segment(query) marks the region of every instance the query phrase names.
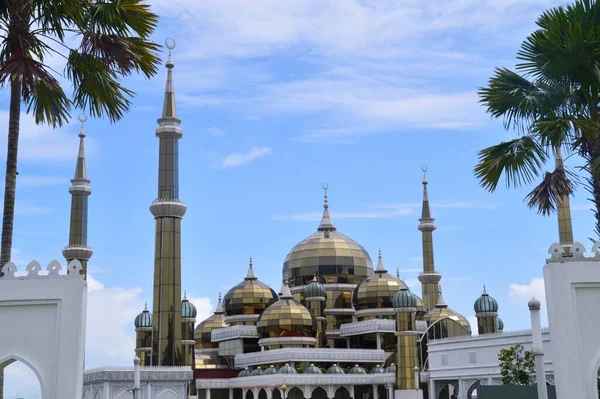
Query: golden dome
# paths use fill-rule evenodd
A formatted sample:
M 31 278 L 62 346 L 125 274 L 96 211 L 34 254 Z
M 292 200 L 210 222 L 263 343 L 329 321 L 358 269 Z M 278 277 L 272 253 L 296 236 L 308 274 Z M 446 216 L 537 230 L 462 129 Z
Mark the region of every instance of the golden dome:
M 441 288 L 440 287 L 437 303 L 434 308 L 430 310 L 423 316 L 422 320 L 426 321 L 429 327 L 430 326 L 439 320 L 448 319 L 457 324 L 453 325 L 449 325 L 443 328 L 443 336 L 437 337 L 440 338 L 467 335 L 471 335 L 471 328 L 470 324 L 466 318 L 446 305 L 442 296 Z
M 314 314 L 308 309 L 300 303 L 293 299 L 286 281 L 283 288 L 282 294 L 279 300 L 268 307 L 260 316 L 257 322 L 257 328 L 261 338 L 295 337 L 316 337 L 317 331 L 317 323 Z
M 288 278 L 291 286 L 301 286 L 307 284 L 312 280 L 315 273 L 317 273 L 322 283 L 343 283 L 358 284 L 372 274 L 373 268 L 371 259 L 366 249 L 350 238 L 337 231 L 330 218 L 328 209 L 327 196 L 325 193 L 324 211 L 321 222 L 316 232 L 299 243 L 288 253 L 283 266 L 283 275 Z
M 196 344 L 196 349 L 211 348 L 217 348 L 219 344 L 211 342 L 211 335 L 212 331 L 221 328 L 227 327 L 223 311 L 221 295 L 219 294 L 218 303 L 214 314 L 209 317 L 196 326 L 194 336 Z
M 255 276 L 253 270 L 252 259 L 250 259 L 248 274 L 243 281 L 235 286 L 227 292 L 223 299 L 226 316 L 240 315 L 259 314 L 267 308 L 271 304 L 277 300 L 277 296 L 274 290 L 258 280 Z
M 382 260 L 381 251 L 379 251 L 378 264 L 374 274 L 369 277 L 357 286 L 353 294 L 353 302 L 356 310 L 360 310 L 382 308 L 394 308 L 392 301 L 395 294 L 402 288 L 407 288 L 406 284 L 401 280 L 394 277 L 387 273 Z

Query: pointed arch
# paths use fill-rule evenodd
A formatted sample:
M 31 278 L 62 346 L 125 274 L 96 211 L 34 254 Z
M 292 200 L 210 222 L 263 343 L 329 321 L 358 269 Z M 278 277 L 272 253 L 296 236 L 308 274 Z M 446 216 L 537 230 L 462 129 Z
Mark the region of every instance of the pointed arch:
M 345 386 L 339 386 L 335 391 L 333 399 L 351 399 L 350 393 L 349 389 Z
M 311 386 L 310 397 L 310 399 L 326 399 L 328 398 L 326 390 L 322 387 L 318 386 Z
M 176 391 L 171 388 L 166 388 L 160 392 L 157 396 L 156 399 L 178 399 L 180 396 Z
M 17 355 L 12 354 L 4 357 L 5 358 L 0 358 L 0 370 L 2 370 L 9 365 L 14 363 L 19 362 L 27 366 L 36 376 L 40 385 L 40 389 L 43 395 L 44 391 L 44 381 L 36 367 L 32 365 L 29 361 L 22 357 Z
M 263 388 L 261 388 L 258 392 L 257 398 L 260 399 L 267 399 L 268 397 L 268 395 L 265 389 Z
M 297 386 L 293 386 L 288 389 L 286 393 L 287 398 L 292 399 L 304 399 L 304 393 L 301 388 Z
M 251 389 L 246 390 L 245 399 L 255 399 L 254 396 L 254 395 Z

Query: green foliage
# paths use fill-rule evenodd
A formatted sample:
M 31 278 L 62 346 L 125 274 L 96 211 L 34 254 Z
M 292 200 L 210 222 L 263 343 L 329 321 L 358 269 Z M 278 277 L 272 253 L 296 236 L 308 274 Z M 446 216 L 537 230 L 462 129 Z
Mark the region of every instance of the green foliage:
M 5 32 L 0 43 L 0 84 L 7 88 L 9 82 L 15 79 L 19 80 L 22 101 L 26 104 L 26 111 L 33 114 L 37 123 L 60 127 L 71 119 L 70 111 L 73 107 L 85 110 L 93 117 L 107 117 L 113 122 L 121 119 L 130 106 L 130 99 L 135 94 L 120 83 L 123 78 L 137 72 L 148 78 L 156 74 L 159 62 L 158 53 L 160 46 L 149 39 L 156 26 L 158 18 L 142 0 L 15 0 L 11 1 L 0 1 L 0 29 Z M 64 74 L 52 69 L 46 62 L 49 56 L 64 58 L 66 65 Z M 59 75 L 69 80 L 68 87 L 74 91 L 69 95 L 62 89 L 58 80 Z M 79 41 L 78 47 L 71 46 Z
M 525 351 L 522 345 L 518 344 L 507 349 L 501 349 L 498 358 L 500 362 L 502 381 L 503 385 L 530 385 L 534 383 L 535 374 L 534 355 L 533 350 Z
M 507 187 L 520 187 L 531 183 L 541 176 L 543 181 L 525 198 L 529 206 L 546 215 L 555 210 L 558 196 L 571 194 L 574 188 L 567 178 L 574 173 L 543 173 L 546 160 L 550 158 L 557 149 L 561 149 L 566 155 L 577 154 L 583 158 L 584 163 L 578 167 L 578 172 L 583 174 L 596 206 L 597 232 L 600 236 L 600 114 L 599 109 L 600 85 L 600 3 L 596 0 L 578 0 L 572 5 L 555 7 L 543 13 L 537 21 L 538 29 L 526 38 L 517 54 L 520 61 L 515 71 L 497 67 L 487 86 L 479 90 L 480 101 L 492 117 L 503 119 L 506 129 L 515 129 L 521 137 L 480 150 L 478 163 L 473 170 L 482 187 L 493 193 L 503 176 Z

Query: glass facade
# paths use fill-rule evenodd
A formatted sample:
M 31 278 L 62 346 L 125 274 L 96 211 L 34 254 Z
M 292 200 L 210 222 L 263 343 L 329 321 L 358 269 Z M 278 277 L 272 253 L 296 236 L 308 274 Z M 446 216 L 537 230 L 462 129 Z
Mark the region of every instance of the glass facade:
M 290 337 L 294 336 L 305 337 L 316 337 L 317 333 L 317 324 L 316 319 L 312 312 L 301 304 L 292 299 L 281 299 L 270 306 L 260 316 L 257 323 L 257 327 L 261 338 Z

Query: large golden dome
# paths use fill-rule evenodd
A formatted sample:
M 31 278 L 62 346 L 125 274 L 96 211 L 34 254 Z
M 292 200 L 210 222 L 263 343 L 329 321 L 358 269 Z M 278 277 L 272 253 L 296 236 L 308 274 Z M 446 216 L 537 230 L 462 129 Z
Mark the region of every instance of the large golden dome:
M 196 344 L 196 349 L 215 348 L 219 347 L 217 343 L 212 344 L 211 337 L 212 331 L 221 328 L 227 327 L 224 315 L 221 296 L 219 295 L 218 303 L 214 314 L 209 317 L 196 326 L 194 336 Z
M 280 299 L 268 307 L 260 316 L 257 323 L 257 328 L 261 338 L 298 337 L 316 337 L 317 331 L 317 322 L 313 313 L 299 302 L 293 299 L 288 287 L 285 283 Z
M 375 273 L 359 284 L 354 291 L 353 296 L 353 303 L 356 311 L 368 309 L 384 308 L 393 309 L 393 305 L 392 301 L 395 294 L 402 288 L 407 288 L 406 284 L 401 280 L 387 273 L 382 260 L 381 251 L 379 251 L 378 264 Z
M 283 266 L 283 278 L 288 278 L 290 286 L 301 286 L 307 284 L 312 280 L 315 273 L 319 276 L 319 281 L 326 284 L 337 283 L 359 284 L 373 273 L 373 268 L 371 259 L 366 249 L 350 238 L 337 231 L 330 218 L 328 208 L 327 195 L 325 195 L 324 209 L 322 219 L 317 231 L 299 243 L 288 253 Z
M 243 281 L 235 286 L 227 292 L 223 299 L 226 316 L 260 314 L 270 305 L 277 300 L 277 296 L 274 290 L 258 280 L 255 276 L 253 270 L 252 259 L 250 259 L 248 274 Z
M 436 338 L 441 338 L 457 336 L 470 335 L 471 333 L 471 326 L 467 319 L 462 315 L 448 307 L 448 306 L 444 301 L 440 287 L 437 304 L 423 316 L 421 320 L 426 321 L 428 326 L 430 326 L 440 320 L 446 319 L 455 322 L 453 323 L 449 323 L 441 328 L 440 328 L 441 335 Z

